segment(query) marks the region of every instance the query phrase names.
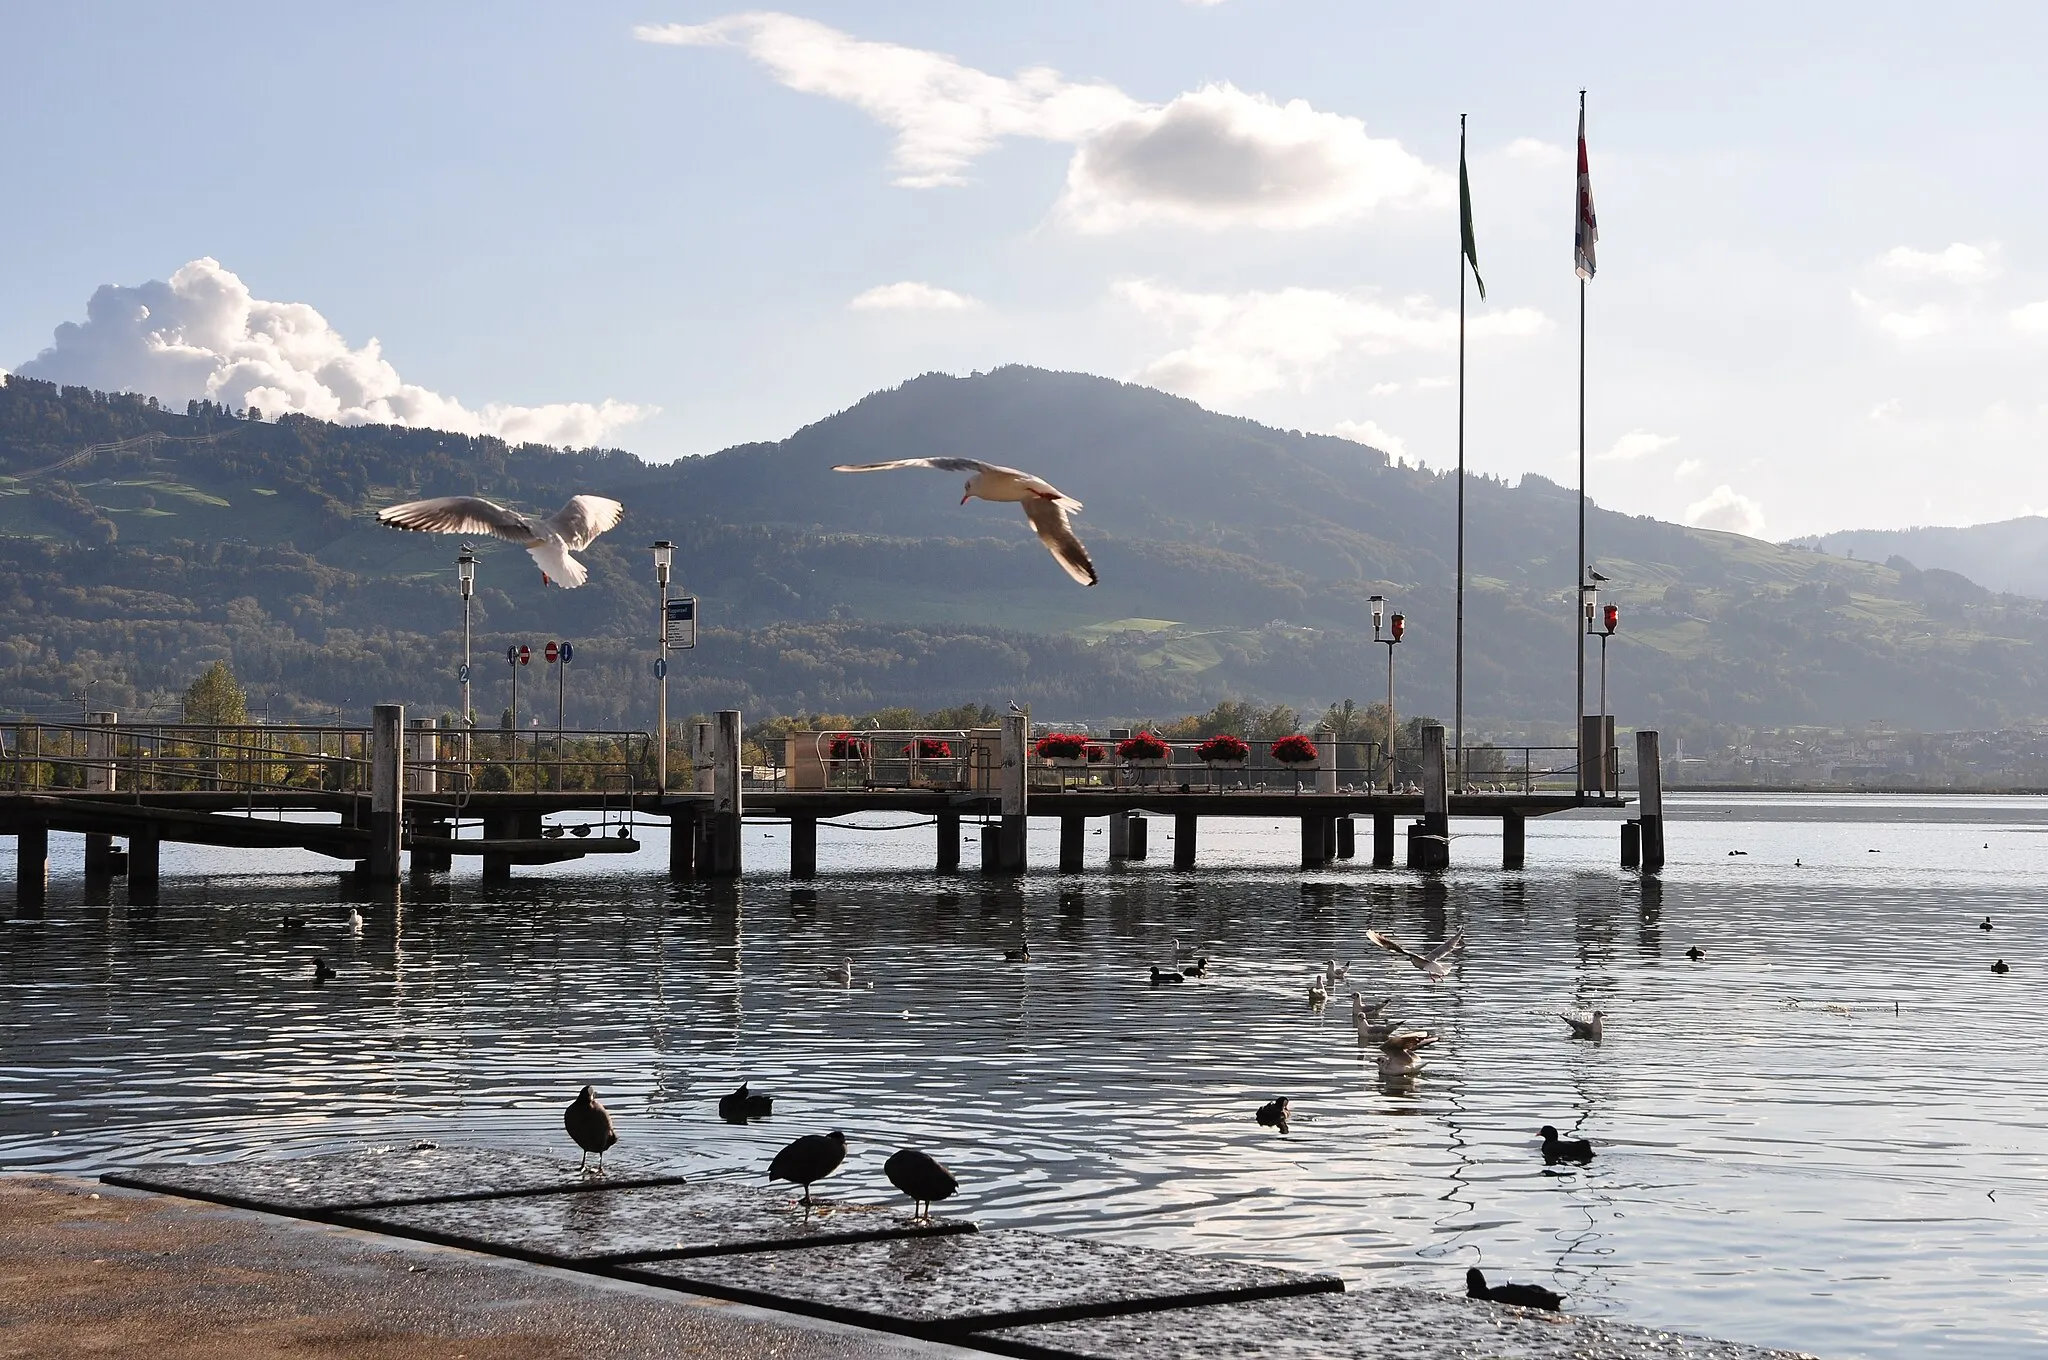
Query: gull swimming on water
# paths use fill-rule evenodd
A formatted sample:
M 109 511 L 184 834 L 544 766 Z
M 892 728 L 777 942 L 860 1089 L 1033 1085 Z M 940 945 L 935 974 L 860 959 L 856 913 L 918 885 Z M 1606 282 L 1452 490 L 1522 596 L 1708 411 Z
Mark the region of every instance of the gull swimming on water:
M 1069 522 L 1070 515 L 1081 510 L 1083 505 L 1033 474 L 972 459 L 952 457 L 921 457 L 860 464 L 835 464 L 834 471 L 854 473 L 914 468 L 970 473 L 960 504 L 972 498 L 1020 504 L 1035 533 L 1063 568 L 1076 581 L 1089 587 L 1097 583 L 1097 573 L 1085 548 L 1074 533 Z
M 1328 988 L 1323 974 L 1318 973 L 1309 980 L 1307 996 L 1310 1006 L 1320 1007 L 1327 1002 L 1329 994 Z
M 1424 954 L 1418 954 L 1406 948 L 1391 936 L 1375 930 L 1368 930 L 1367 940 L 1380 948 L 1406 958 L 1427 977 L 1433 981 L 1441 980 L 1448 976 L 1453 962 L 1464 946 L 1463 930 L 1456 931 L 1444 942 Z
M 571 497 L 554 515 L 542 520 L 534 520 L 476 496 L 450 496 L 404 503 L 378 512 L 377 521 L 386 526 L 410 531 L 466 534 L 487 533 L 526 548 L 543 572 L 543 584 L 557 584 L 568 590 L 583 586 L 589 573 L 570 553 L 581 550 L 619 523 L 625 510 L 620 501 L 584 494 Z
M 1563 1019 L 1570 1027 L 1574 1038 L 1583 1039 L 1599 1042 L 1603 1036 L 1603 1025 L 1604 1011 L 1595 1010 L 1588 1014 L 1559 1013 L 1559 1018 Z
M 1416 1075 L 1425 1070 L 1426 1064 L 1416 1056 L 1419 1050 L 1436 1042 L 1438 1037 L 1425 1031 L 1407 1031 L 1389 1035 L 1381 1042 L 1377 1068 L 1382 1078 L 1402 1079 Z

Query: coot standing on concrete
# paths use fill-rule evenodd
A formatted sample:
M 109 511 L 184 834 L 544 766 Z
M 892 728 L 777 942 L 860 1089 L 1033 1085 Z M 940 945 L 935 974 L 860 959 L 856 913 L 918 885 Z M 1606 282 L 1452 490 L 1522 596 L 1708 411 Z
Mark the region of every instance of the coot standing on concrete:
M 608 1110 L 597 1098 L 592 1086 L 586 1084 L 566 1109 L 564 1117 L 565 1129 L 584 1154 L 579 1164 L 579 1171 L 586 1171 L 589 1156 L 594 1153 L 598 1156 L 597 1174 L 603 1174 L 603 1153 L 618 1141 L 616 1130 Z
M 1554 1126 L 1544 1125 L 1539 1131 L 1543 1139 L 1542 1154 L 1547 1165 L 1565 1161 L 1583 1164 L 1592 1161 L 1594 1151 L 1590 1141 L 1585 1139 L 1564 1140 L 1560 1138 Z
M 835 1130 L 825 1135 L 810 1134 L 800 1137 L 778 1152 L 771 1163 L 768 1175 L 770 1181 L 782 1180 L 801 1185 L 803 1189 L 803 1202 L 807 1209 L 811 1204 L 810 1188 L 813 1183 L 831 1174 L 844 1161 L 847 1142 L 842 1131 Z
M 896 1152 L 885 1162 L 884 1171 L 889 1181 L 913 1200 L 917 1215 L 929 1220 L 931 1203 L 951 1197 L 958 1190 L 958 1182 L 952 1173 L 935 1159 L 922 1151 L 906 1148 Z
M 1563 1300 L 1561 1295 L 1541 1286 L 1527 1284 L 1511 1283 L 1489 1286 L 1482 1271 L 1475 1266 L 1467 1270 L 1467 1295 L 1473 1299 L 1560 1312 Z

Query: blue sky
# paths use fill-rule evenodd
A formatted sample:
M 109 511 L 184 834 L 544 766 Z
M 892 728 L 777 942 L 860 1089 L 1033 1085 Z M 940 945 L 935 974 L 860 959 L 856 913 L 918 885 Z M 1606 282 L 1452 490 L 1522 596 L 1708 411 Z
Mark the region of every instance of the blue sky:
M 1469 465 L 1480 472 L 1574 479 L 1576 296 L 1570 252 L 1575 91 L 1590 87 L 1589 143 L 1603 238 L 1590 306 L 1592 494 L 1617 508 L 1781 537 L 1830 528 L 1986 520 L 2048 507 L 2048 215 L 2036 164 L 2044 119 L 2035 71 L 2048 13 L 2028 6 L 1750 5 L 1403 6 L 1315 0 L 812 4 L 755 12 L 700 5 L 9 6 L 0 58 L 0 114 L 11 135 L 0 250 L 0 366 L 178 398 L 204 391 L 298 409 L 617 444 L 661 458 L 778 436 L 916 373 L 1025 362 L 1147 381 L 1282 427 L 1348 432 L 1439 467 L 1453 458 L 1456 116 L 1469 112 L 1478 238 L 1490 298 L 1471 310 Z M 104 284 L 100 319 L 37 358 Z

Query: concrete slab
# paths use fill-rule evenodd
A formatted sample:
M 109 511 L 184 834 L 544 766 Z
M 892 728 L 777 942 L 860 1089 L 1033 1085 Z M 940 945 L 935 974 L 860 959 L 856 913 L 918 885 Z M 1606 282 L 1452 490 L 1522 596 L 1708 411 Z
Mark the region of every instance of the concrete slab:
M 334 1217 L 347 1224 L 444 1244 L 544 1261 L 592 1265 L 819 1246 L 975 1231 L 971 1221 L 942 1218 L 913 1222 L 909 1210 L 838 1206 L 807 1215 L 787 1194 L 727 1181 L 680 1186 L 598 1187 L 587 1193 L 530 1195 L 339 1211 Z
M 1410 1288 L 1386 1288 L 1195 1308 L 1173 1313 L 1098 1317 L 997 1329 L 976 1334 L 969 1344 L 1012 1356 L 1120 1360 L 1139 1353 L 1151 1360 L 1222 1360 L 1250 1354 L 1272 1357 L 1370 1356 L 1372 1360 L 1617 1360 L 1789 1360 L 1795 1353 L 1654 1330 L 1617 1321 L 1527 1310 Z
M 991 1232 L 615 1266 L 614 1272 L 624 1277 L 866 1326 L 940 1339 L 956 1338 L 982 1329 L 1131 1312 L 1343 1289 L 1338 1279 L 1197 1256 L 1048 1236 L 1015 1229 Z
M 536 1194 L 575 1193 L 640 1186 L 678 1185 L 685 1179 L 666 1168 L 624 1158 L 610 1158 L 610 1174 L 602 1179 L 581 1177 L 575 1162 L 492 1150 L 439 1147 L 423 1144 L 290 1160 L 243 1160 L 202 1165 L 152 1164 L 101 1177 L 108 1184 L 212 1201 L 238 1207 L 319 1219 L 338 1211 Z

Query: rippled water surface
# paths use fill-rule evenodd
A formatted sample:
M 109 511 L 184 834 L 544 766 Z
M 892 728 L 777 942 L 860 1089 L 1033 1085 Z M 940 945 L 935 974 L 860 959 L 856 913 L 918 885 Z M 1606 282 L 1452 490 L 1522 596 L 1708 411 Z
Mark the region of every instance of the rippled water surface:
M 553 867 L 487 892 L 471 871 L 368 913 L 360 940 L 341 929 L 348 904 L 324 860 L 166 847 L 163 906 L 150 911 L 84 902 L 73 838 L 58 838 L 51 908 L 0 932 L 0 1165 L 90 1171 L 147 1159 L 277 1156 L 413 1138 L 563 1152 L 559 1109 L 582 1081 L 596 1082 L 632 1148 L 709 1171 L 754 1174 L 795 1133 L 841 1127 L 855 1147 L 836 1194 L 888 1197 L 880 1162 L 899 1144 L 926 1146 L 962 1174 L 961 1210 L 983 1220 L 1337 1271 L 1351 1281 L 1456 1289 L 1470 1263 L 1566 1291 L 1571 1309 L 1841 1356 L 2048 1354 L 2048 962 L 2038 890 L 2048 866 L 2048 802 L 2023 799 L 1676 799 L 1662 889 L 1615 870 L 1616 824 L 1589 818 L 1531 823 L 1527 872 L 1501 873 L 1491 824 L 1459 825 L 1458 870 L 1439 882 L 1356 864 L 1304 876 L 1292 822 L 1205 825 L 1201 871 L 1176 874 L 1163 842 L 1150 863 L 1109 871 L 1097 835 L 1088 874 L 999 887 L 929 874 L 929 830 L 822 832 L 821 862 L 839 871 L 793 890 L 779 828 L 750 828 L 751 875 L 735 890 L 669 884 L 658 834 L 637 862 Z M 1340 1001 L 1353 985 L 1443 1037 L 1409 1091 L 1384 1091 Z M 1369 926 L 1421 943 L 1463 927 L 1470 944 L 1455 978 L 1438 986 L 1364 942 Z M 778 1097 L 773 1120 L 739 1128 L 718 1121 L 714 1099 L 744 1077 Z M 1534 1130 L 1547 1121 L 1600 1147 L 1589 1169 L 1545 1170 Z M 1176 940 L 1209 955 L 1209 978 L 1155 991 L 1143 979 Z M 1308 974 L 1327 956 L 1353 959 L 1351 982 L 1324 1013 L 1305 1004 Z M 1609 1015 L 1603 1044 L 1573 1042 L 1555 1011 L 1597 1005 Z M 1253 1108 L 1285 1093 L 1298 1114 L 1287 1137 L 1255 1125 Z M 315 987 L 313 953 L 327 952 L 341 976 Z M 313 918 L 301 934 L 279 930 L 285 911 Z M 854 989 L 824 977 L 851 957 Z M 1030 965 L 1001 961 L 1028 937 Z M 1033 862 L 1057 858 L 1049 826 Z

